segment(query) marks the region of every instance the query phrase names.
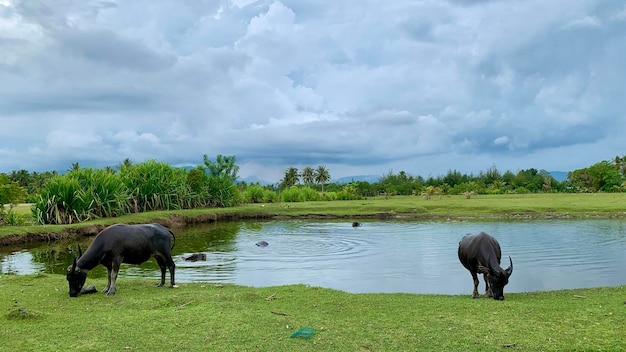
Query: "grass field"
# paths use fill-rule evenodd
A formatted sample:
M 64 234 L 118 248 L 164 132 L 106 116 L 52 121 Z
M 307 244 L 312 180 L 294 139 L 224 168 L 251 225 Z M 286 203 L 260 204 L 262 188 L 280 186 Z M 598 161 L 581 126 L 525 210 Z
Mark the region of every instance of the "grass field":
M 508 293 L 502 302 L 484 298 L 472 300 L 470 289 L 466 295 L 358 294 L 301 285 L 257 288 L 209 283 L 182 284 L 176 289 L 155 288 L 155 280 L 123 279 L 118 281 L 118 295 L 109 298 L 99 293 L 70 299 L 66 279 L 58 275 L 34 275 L 24 276 L 2 275 L 0 279 L 0 351 L 152 351 L 156 350 L 213 351 L 626 351 L 626 286 L 528 293 Z M 253 204 L 232 208 L 143 213 L 111 219 L 102 219 L 87 223 L 104 225 L 116 222 L 150 222 L 156 219 L 167 219 L 172 214 L 192 218 L 213 215 L 218 218 L 264 216 L 279 217 L 325 216 L 354 218 L 373 216 L 412 218 L 454 218 L 481 219 L 567 217 L 577 218 L 592 217 L 605 218 L 626 217 L 626 194 L 548 194 L 479 196 L 468 199 L 461 196 L 443 196 L 427 200 L 417 197 L 399 197 L 351 201 L 262 204 Z M 0 236 L 58 232 L 87 224 L 57 226 L 0 227 Z M 301 327 L 312 327 L 317 332 L 309 339 L 289 337 Z M 87 280 L 102 290 L 105 279 Z
M 176 351 L 554 351 L 625 351 L 624 328 L 626 324 L 626 286 L 606 288 L 508 294 L 505 301 L 482 298 L 473 300 L 469 294 L 460 296 L 401 294 L 351 294 L 339 291 L 301 285 L 255 288 L 207 283 L 183 284 L 173 289 L 155 288 L 156 281 L 140 279 L 119 279 L 117 296 L 109 297 L 99 293 L 72 298 L 68 297 L 65 277 L 57 275 L 9 276 L 0 276 L 0 330 L 4 338 L 2 350 L 27 351 L 153 351 L 157 350 Z M 290 338 L 291 334 L 303 327 L 312 327 L 316 332 L 310 339 Z M 103 279 L 87 281 L 101 289 L 105 283 Z

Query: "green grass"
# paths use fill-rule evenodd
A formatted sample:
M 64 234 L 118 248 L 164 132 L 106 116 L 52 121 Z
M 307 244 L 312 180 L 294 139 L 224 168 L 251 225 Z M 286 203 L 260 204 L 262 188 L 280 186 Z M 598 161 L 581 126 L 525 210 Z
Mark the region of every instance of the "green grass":
M 624 328 L 626 324 L 626 286 L 530 293 L 509 293 L 503 302 L 490 299 L 471 299 L 468 284 L 468 294 L 459 296 L 400 294 L 351 294 L 340 291 L 300 285 L 260 288 L 208 283 L 181 284 L 175 289 L 155 288 L 156 280 L 134 279 L 119 279 L 117 296 L 109 297 L 99 293 L 73 298 L 68 297 L 65 277 L 57 275 L 5 276 L 0 277 L 0 330 L 5 338 L 0 349 L 50 351 L 72 350 L 89 351 L 152 351 L 156 350 L 207 351 L 550 351 L 592 350 L 597 351 L 623 351 L 626 347 Z M 312 327 L 317 331 L 311 339 L 290 338 L 291 334 L 302 327 Z M 87 280 L 101 290 L 106 282 L 100 280 Z
M 0 333 L 4 338 L 0 350 L 149 351 L 153 350 L 218 351 L 392 351 L 561 351 L 565 350 L 626 351 L 624 328 L 626 321 L 626 286 L 528 293 L 508 293 L 504 302 L 487 299 L 471 299 L 471 282 L 467 282 L 468 294 L 458 296 L 402 294 L 351 294 L 335 290 L 299 285 L 259 288 L 207 283 L 182 284 L 176 289 L 155 288 L 156 280 L 122 279 L 118 281 L 118 295 L 109 298 L 99 293 L 69 299 L 65 277 L 57 275 L 38 275 L 22 276 L 2 275 L 0 279 Z M 117 222 L 146 222 L 178 216 L 193 218 L 333 216 L 338 217 L 383 216 L 411 218 L 457 217 L 470 219 L 568 217 L 626 217 L 626 194 L 545 194 L 477 196 L 467 200 L 462 196 L 444 196 L 426 200 L 419 197 L 397 197 L 350 201 L 256 204 L 227 208 L 142 213 L 72 225 L 0 227 L 0 236 L 40 233 L 58 233 L 66 229 L 95 224 L 105 225 Z M 317 329 L 312 339 L 290 338 L 291 333 L 304 326 Z M 106 285 L 103 279 L 87 280 L 101 289 Z

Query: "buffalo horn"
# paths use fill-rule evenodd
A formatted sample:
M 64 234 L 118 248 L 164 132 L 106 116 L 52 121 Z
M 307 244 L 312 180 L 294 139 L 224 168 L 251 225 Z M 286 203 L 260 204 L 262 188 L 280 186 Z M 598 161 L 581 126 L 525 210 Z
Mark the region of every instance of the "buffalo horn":
M 510 267 L 506 269 L 507 274 L 510 276 L 512 273 L 513 269 L 513 265 L 511 257 L 509 255 L 510 263 Z
M 78 245 L 79 257 L 79 258 L 82 257 L 82 250 L 80 246 L 81 245 Z
M 76 257 L 74 257 L 73 263 L 70 271 L 71 273 L 75 272 L 76 267 L 77 263 Z

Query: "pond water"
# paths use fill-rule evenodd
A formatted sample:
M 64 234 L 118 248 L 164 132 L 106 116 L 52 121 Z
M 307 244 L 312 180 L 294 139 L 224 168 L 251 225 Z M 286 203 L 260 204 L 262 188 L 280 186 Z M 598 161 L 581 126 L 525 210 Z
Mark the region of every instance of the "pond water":
M 299 283 L 336 289 L 355 293 L 390 292 L 454 294 L 472 294 L 472 280 L 470 274 L 459 262 L 457 255 L 458 242 L 465 233 L 484 231 L 497 238 L 502 248 L 504 267 L 508 267 L 508 255 L 513 258 L 514 272 L 504 293 L 621 285 L 626 283 L 626 220 L 543 220 L 502 222 L 392 221 L 366 220 L 361 227 L 352 228 L 350 221 L 306 220 L 283 221 L 259 221 L 221 222 L 175 230 L 177 240 L 174 250 L 174 259 L 177 265 L 176 276 L 178 283 L 193 282 L 231 283 L 251 286 L 273 286 Z M 72 248 L 76 248 L 77 242 L 63 242 L 24 249 L 0 248 L 0 272 L 5 274 L 56 273 L 63 274 L 73 258 Z M 139 266 L 123 265 L 119 277 L 161 277 L 154 259 Z M 183 259 L 193 253 L 206 253 L 207 261 L 188 262 Z M 107 275 L 105 269 L 101 265 L 89 273 L 88 279 Z M 270 244 L 266 247 L 259 247 L 254 244 L 263 240 Z M 91 242 L 91 238 L 80 242 L 83 249 Z M 480 292 L 485 289 L 481 276 Z

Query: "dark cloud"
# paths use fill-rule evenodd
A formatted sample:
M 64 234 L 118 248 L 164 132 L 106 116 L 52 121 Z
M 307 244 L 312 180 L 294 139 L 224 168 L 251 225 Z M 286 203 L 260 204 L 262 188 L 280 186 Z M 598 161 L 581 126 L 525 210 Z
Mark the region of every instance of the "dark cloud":
M 115 165 L 127 158 L 137 161 L 154 158 L 180 165 L 197 165 L 204 155 L 236 155 L 245 174 L 278 180 L 286 167 L 327 164 L 335 178 L 351 174 L 381 174 L 391 169 L 426 175 L 444 173 L 449 169 L 474 172 L 496 165 L 501 168 L 575 169 L 610 157 L 623 147 L 626 68 L 626 7 L 620 0 L 559 1 L 365 1 L 361 2 L 248 0 L 131 2 L 62 0 L 53 2 L 4 1 L 0 8 L 0 172 L 16 169 L 66 169 L 74 162 L 97 166 Z
M 60 50 L 75 55 L 79 55 L 90 61 L 100 62 L 121 69 L 130 69 L 140 71 L 144 71 L 161 70 L 173 65 L 176 61 L 174 57 L 154 52 L 138 41 L 124 38 L 109 30 L 88 30 L 64 29 L 66 30 L 55 31 L 52 36 L 57 42 L 61 46 Z

